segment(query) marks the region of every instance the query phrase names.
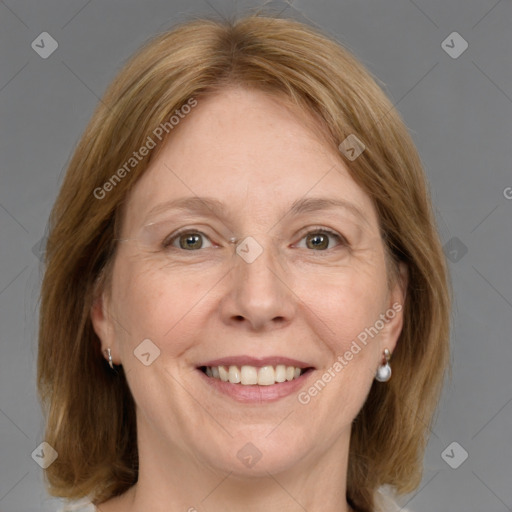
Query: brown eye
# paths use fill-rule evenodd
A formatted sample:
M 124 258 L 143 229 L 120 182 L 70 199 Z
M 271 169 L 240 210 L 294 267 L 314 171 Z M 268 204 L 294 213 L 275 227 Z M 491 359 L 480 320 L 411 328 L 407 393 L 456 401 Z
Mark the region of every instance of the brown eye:
M 329 248 L 330 237 L 335 238 L 342 245 L 348 245 L 346 239 L 337 233 L 333 231 L 325 229 L 316 229 L 307 233 L 302 239 L 306 239 L 306 247 L 309 249 L 319 250 L 323 251 Z
M 185 231 L 179 232 L 164 241 L 161 245 L 165 248 L 172 248 L 185 250 L 192 251 L 197 250 L 203 248 L 203 244 L 202 237 L 207 238 L 205 234 L 199 231 L 190 231 Z M 174 242 L 177 241 L 179 245 L 178 248 Z

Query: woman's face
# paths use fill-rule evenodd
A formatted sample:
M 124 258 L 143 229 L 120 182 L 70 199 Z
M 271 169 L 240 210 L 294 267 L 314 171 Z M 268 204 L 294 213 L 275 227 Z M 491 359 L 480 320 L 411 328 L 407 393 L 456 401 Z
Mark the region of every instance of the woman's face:
M 255 475 L 271 473 L 318 461 L 339 443 L 348 443 L 351 423 L 365 402 L 385 347 L 393 351 L 401 328 L 403 296 L 399 287 L 388 291 L 384 246 L 379 234 L 376 212 L 371 201 L 350 176 L 339 154 L 317 137 L 318 127 L 312 119 L 286 108 L 283 102 L 254 91 L 236 88 L 202 99 L 180 125 L 134 188 L 127 202 L 121 241 L 114 265 L 111 297 L 103 296 L 103 307 L 94 306 L 91 317 L 104 349 L 110 346 L 115 364 L 122 364 L 137 407 L 139 451 L 191 462 L 213 470 Z M 229 242 L 232 236 L 238 237 L 237 245 Z M 182 208 L 171 205 L 179 200 Z

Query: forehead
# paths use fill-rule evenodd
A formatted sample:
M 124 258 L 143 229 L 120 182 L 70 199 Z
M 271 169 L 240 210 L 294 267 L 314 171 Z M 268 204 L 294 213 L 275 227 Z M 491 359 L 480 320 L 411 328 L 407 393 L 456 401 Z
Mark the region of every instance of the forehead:
M 147 218 L 151 211 L 174 200 L 197 196 L 215 198 L 226 204 L 226 208 L 237 215 L 243 212 L 245 216 L 261 218 L 282 213 L 284 207 L 290 208 L 299 200 L 308 197 L 326 197 L 352 203 L 364 212 L 370 224 L 376 222 L 375 211 L 369 197 L 353 180 L 336 149 L 326 143 L 320 122 L 310 114 L 290 105 L 280 97 L 249 89 L 231 88 L 199 99 L 195 109 L 176 126 L 154 160 L 135 186 L 128 200 L 126 222 L 128 226 Z

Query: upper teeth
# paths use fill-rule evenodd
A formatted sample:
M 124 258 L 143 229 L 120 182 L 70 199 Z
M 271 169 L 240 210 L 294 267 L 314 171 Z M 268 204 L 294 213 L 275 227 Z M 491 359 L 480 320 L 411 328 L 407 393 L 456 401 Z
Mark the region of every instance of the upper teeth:
M 225 382 L 229 382 L 234 384 L 239 383 L 243 385 L 272 385 L 276 383 L 280 383 L 298 378 L 301 374 L 301 368 L 283 365 L 257 367 L 245 365 L 240 368 L 234 365 L 228 366 L 222 366 L 206 367 L 206 374 L 210 377 L 216 378 Z

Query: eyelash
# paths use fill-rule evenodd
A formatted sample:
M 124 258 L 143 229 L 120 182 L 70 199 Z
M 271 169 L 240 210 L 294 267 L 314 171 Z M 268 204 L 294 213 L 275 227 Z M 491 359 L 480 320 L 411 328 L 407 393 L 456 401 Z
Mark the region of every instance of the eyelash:
M 162 248 L 166 250 L 172 250 L 187 251 L 184 249 L 172 246 L 173 241 L 180 237 L 181 235 L 186 234 L 199 234 L 207 238 L 209 237 L 201 231 L 186 228 L 179 231 L 167 238 L 162 242 Z M 319 228 L 314 228 L 307 232 L 303 234 L 300 240 L 311 234 L 322 234 L 329 235 L 335 238 L 339 241 L 341 245 L 346 247 L 350 247 L 348 240 L 342 235 L 332 230 L 325 228 L 317 227 Z M 333 249 L 325 249 L 327 250 L 315 251 L 316 252 L 325 252 Z M 193 250 L 186 252 L 194 252 Z

